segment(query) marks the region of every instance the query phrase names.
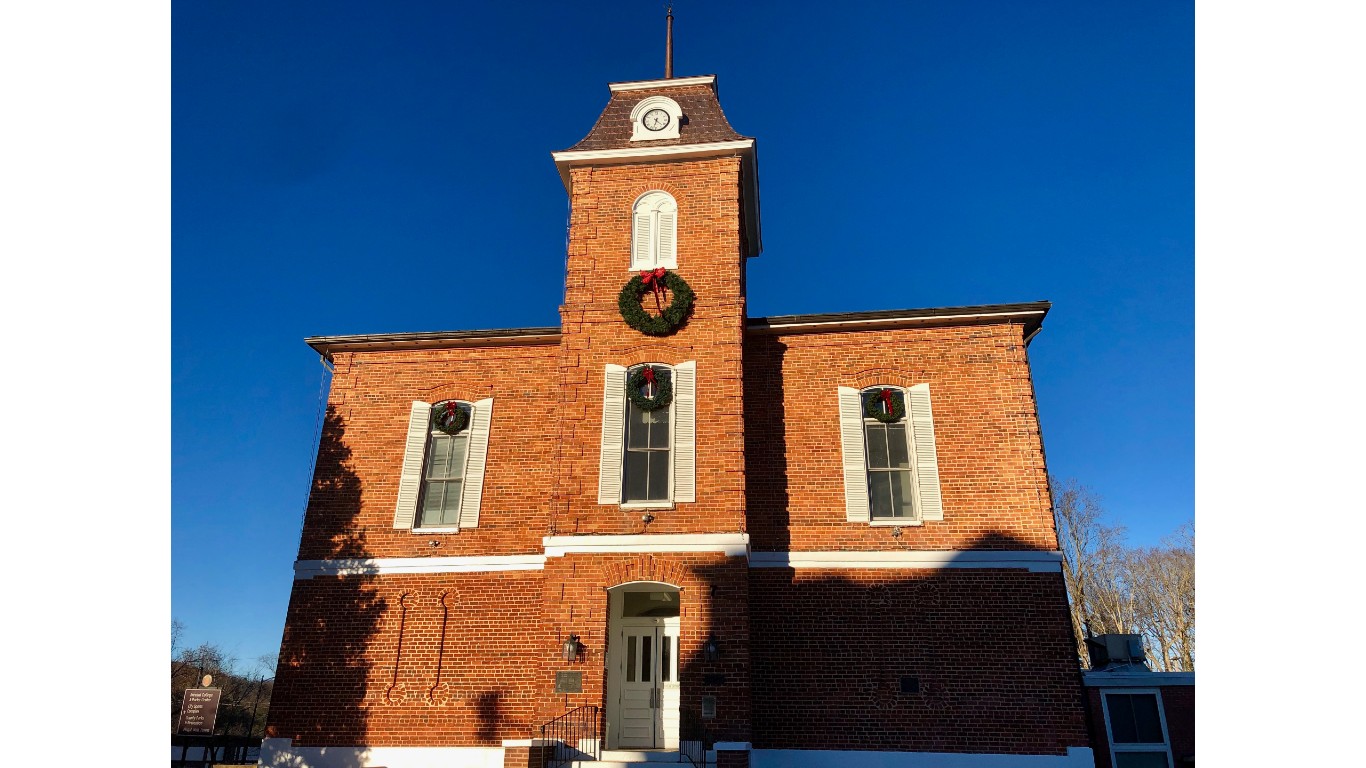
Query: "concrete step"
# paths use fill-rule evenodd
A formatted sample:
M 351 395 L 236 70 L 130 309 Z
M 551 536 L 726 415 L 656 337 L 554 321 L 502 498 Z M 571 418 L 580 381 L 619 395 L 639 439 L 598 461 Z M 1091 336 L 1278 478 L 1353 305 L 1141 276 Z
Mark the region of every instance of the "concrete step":
M 680 757 L 678 750 L 669 751 L 662 750 L 603 750 L 601 757 L 601 762 L 648 763 L 679 763 Z

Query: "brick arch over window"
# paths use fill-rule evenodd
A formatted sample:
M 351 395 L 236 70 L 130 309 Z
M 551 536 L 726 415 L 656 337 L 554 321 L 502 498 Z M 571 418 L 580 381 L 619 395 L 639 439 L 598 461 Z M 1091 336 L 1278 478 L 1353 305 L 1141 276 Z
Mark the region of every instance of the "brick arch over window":
M 850 385 L 860 390 L 879 385 L 907 388 L 926 380 L 926 374 L 921 371 L 883 367 L 866 369 L 848 374 L 844 376 Z
M 641 555 L 631 560 L 614 564 L 605 570 L 606 582 L 611 585 L 608 590 L 635 582 L 659 582 L 678 589 L 683 589 L 687 576 L 685 571 L 677 562 L 657 562 L 652 555 Z

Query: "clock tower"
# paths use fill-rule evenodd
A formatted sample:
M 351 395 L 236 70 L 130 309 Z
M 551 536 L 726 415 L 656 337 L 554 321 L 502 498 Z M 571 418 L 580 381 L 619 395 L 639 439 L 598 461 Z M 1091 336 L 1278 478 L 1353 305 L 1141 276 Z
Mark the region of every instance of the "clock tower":
M 605 675 L 584 675 L 581 693 L 543 698 L 546 720 L 579 702 L 604 702 L 607 748 L 676 748 L 705 726 L 713 741 L 749 742 L 748 579 L 742 364 L 746 325 L 745 262 L 761 252 L 756 141 L 733 130 L 718 101 L 716 77 L 710 75 L 610 84 L 610 101 L 583 140 L 552 156 L 570 197 L 571 214 L 557 381 L 560 422 L 544 581 L 546 637 L 556 643 L 572 628 L 585 648 L 602 649 Z M 644 693 L 632 689 L 647 675 L 671 678 Z M 647 648 L 655 648 L 656 661 L 643 661 Z M 639 615 L 650 599 L 659 610 Z

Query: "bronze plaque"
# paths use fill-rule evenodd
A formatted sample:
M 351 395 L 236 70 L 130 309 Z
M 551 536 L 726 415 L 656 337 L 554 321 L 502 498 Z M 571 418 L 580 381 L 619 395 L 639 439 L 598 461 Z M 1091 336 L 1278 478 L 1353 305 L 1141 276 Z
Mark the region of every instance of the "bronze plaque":
M 574 671 L 561 671 L 556 672 L 555 685 L 555 693 L 578 693 L 582 692 L 582 672 Z
M 212 735 L 214 730 L 221 689 L 213 688 L 202 688 L 198 689 L 185 689 L 179 723 L 177 731 L 181 734 L 191 734 Z

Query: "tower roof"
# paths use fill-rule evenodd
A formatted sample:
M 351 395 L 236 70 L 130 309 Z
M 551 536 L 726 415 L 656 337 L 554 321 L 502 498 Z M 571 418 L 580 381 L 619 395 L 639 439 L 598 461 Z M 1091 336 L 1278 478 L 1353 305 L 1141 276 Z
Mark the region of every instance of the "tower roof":
M 731 127 L 719 103 L 714 75 L 618 83 L 610 84 L 611 98 L 593 127 L 583 139 L 565 151 L 608 150 L 641 147 L 643 142 L 632 142 L 632 108 L 643 99 L 657 95 L 665 96 L 676 101 L 683 110 L 684 120 L 679 124 L 679 138 L 648 141 L 648 146 L 672 146 L 745 140 L 749 138 L 738 133 Z

